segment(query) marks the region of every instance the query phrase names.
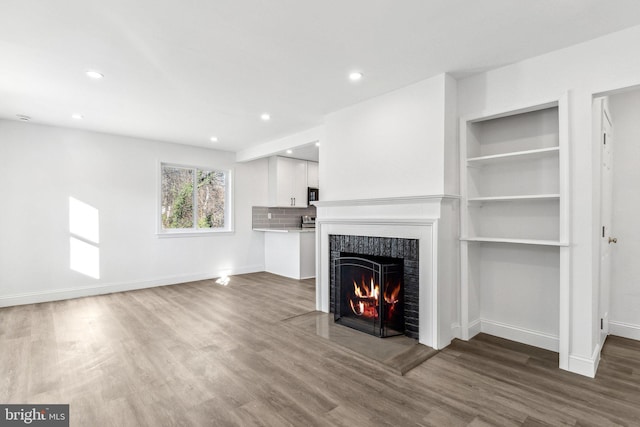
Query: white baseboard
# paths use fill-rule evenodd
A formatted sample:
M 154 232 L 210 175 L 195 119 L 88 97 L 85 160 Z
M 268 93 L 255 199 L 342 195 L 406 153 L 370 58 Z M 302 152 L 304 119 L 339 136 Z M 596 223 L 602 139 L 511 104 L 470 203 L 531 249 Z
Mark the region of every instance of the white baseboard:
M 556 352 L 559 352 L 559 338 L 556 336 L 510 325 L 486 319 L 481 319 L 479 323 L 481 332 L 518 342 L 545 349 Z
M 600 358 L 600 345 L 598 344 L 590 358 L 586 358 L 581 356 L 573 355 L 569 355 L 569 367 L 568 371 L 585 376 L 592 378 L 594 378 L 599 364 Z
M 452 340 L 455 338 L 461 339 L 461 327 L 459 323 L 455 322 L 450 324 L 449 330 L 447 330 L 446 325 L 438 334 L 438 338 L 437 349 L 442 349 L 450 345 Z
M 620 322 L 614 321 L 609 321 L 609 334 L 629 339 L 640 340 L 640 325 L 637 325 Z
M 486 319 L 480 319 L 470 323 L 470 338 L 480 332 L 541 348 L 556 352 L 559 352 L 559 338 L 556 336 L 522 328 L 517 327 Z M 591 357 L 586 357 L 574 355 L 569 356 L 568 371 L 585 376 L 594 378 L 600 359 L 600 346 L 597 345 Z M 610 328 L 613 322 L 609 322 Z M 639 326 L 636 331 L 640 331 Z
M 225 274 L 227 275 L 244 274 L 264 271 L 264 265 L 257 266 L 245 266 L 231 271 L 227 270 L 207 273 L 163 277 L 149 280 L 117 283 L 110 283 L 78 288 L 67 288 L 0 296 L 0 307 L 5 307 L 12 306 L 47 302 L 99 295 L 162 286 L 216 278 Z
M 454 323 L 452 324 L 451 325 L 451 337 L 454 338 L 461 339 L 461 327 L 459 323 Z
M 469 339 L 473 338 L 475 336 L 481 332 L 481 319 L 477 319 L 469 323 Z
M 268 273 L 283 277 L 284 277 L 295 280 L 302 280 L 311 279 L 316 277 L 315 275 L 309 276 L 298 276 L 295 274 L 290 274 L 281 270 L 275 271 L 273 269 L 269 269 L 265 267 L 264 271 Z

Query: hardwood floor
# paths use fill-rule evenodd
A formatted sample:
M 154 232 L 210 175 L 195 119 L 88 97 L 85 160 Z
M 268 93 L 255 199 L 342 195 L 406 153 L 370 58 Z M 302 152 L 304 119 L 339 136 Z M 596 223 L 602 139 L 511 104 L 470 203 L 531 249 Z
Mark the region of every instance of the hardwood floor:
M 560 425 L 581 426 L 640 425 L 640 342 L 613 337 L 607 340 L 597 377 L 593 380 L 559 370 L 555 353 L 484 335 L 467 342 L 455 340 L 453 344 L 403 376 L 395 375 L 357 355 L 326 344 L 324 339 L 286 324 L 285 319 L 314 310 L 314 281 L 295 281 L 263 273 L 234 276 L 227 288 L 205 281 L 73 300 L 0 309 L 0 403 L 70 403 L 71 426 L 168 426 L 172 425 L 233 426 L 527 426 Z

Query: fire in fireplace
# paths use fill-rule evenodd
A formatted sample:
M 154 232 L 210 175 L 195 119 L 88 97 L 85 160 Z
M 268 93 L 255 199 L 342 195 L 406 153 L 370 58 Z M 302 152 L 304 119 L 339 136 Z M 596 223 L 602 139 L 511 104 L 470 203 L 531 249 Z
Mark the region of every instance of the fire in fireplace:
M 404 308 L 403 260 L 395 258 L 349 254 L 343 254 L 335 260 L 336 294 L 336 308 L 334 312 L 334 317 L 336 322 L 379 337 L 384 337 L 403 334 L 405 329 Z

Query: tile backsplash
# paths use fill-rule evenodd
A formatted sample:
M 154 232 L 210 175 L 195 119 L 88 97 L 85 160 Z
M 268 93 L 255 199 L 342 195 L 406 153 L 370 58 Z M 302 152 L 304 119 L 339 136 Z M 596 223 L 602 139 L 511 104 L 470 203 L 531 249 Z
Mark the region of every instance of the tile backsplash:
M 312 206 L 305 208 L 288 208 L 266 207 L 258 207 L 254 206 L 252 209 L 252 228 L 293 228 L 301 226 L 301 216 L 306 215 L 316 217 L 316 207 Z M 271 213 L 271 219 L 268 219 L 268 214 Z

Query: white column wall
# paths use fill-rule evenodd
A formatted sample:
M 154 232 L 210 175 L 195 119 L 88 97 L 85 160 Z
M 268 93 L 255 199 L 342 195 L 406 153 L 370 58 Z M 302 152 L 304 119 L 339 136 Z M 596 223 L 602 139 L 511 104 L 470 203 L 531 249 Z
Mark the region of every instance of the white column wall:
M 445 81 L 451 78 L 443 74 L 366 101 L 328 115 L 325 124 L 325 136 L 320 150 L 319 167 L 322 200 L 344 200 L 439 194 L 444 192 L 445 98 Z

